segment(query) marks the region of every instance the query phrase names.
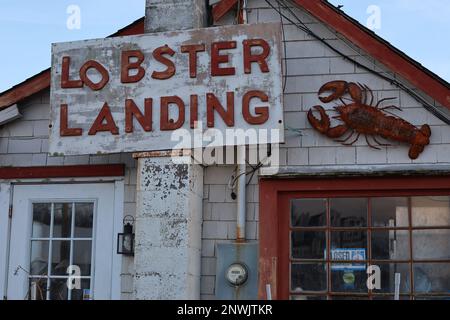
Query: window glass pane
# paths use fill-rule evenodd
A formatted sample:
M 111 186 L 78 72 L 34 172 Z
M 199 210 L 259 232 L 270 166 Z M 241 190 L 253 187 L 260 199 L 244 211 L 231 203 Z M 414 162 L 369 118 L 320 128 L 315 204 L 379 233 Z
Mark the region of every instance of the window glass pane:
M 373 294 L 372 299 L 375 300 L 394 300 L 394 295 L 379 295 Z M 409 295 L 400 295 L 400 300 L 411 300 Z
M 26 297 L 30 300 L 46 300 L 47 288 L 47 279 L 45 278 L 31 278 L 29 281 L 29 290 L 28 297 Z
M 75 224 L 74 237 L 81 238 L 92 238 L 93 215 L 94 203 L 75 203 Z
M 412 218 L 413 226 L 450 226 L 449 196 L 425 196 L 423 197 L 415 197 L 411 198 L 412 214 Z
M 434 295 L 430 296 L 415 296 L 414 300 L 450 300 L 450 296 L 437 296 Z
M 404 227 L 409 225 L 408 210 L 408 205 L 407 198 L 403 197 L 385 197 L 381 198 L 371 198 L 372 226 L 375 227 Z
M 91 271 L 91 252 L 92 242 L 88 240 L 73 241 L 73 265 L 76 265 L 80 267 L 81 275 L 84 276 L 89 276 Z
M 414 277 L 414 289 L 416 293 L 436 293 L 441 292 L 446 294 L 450 294 L 450 263 L 415 263 L 413 267 Z
M 299 293 L 305 291 L 327 291 L 327 278 L 326 263 L 295 263 L 291 265 L 291 290 L 296 293 Z
M 347 264 L 342 264 L 334 263 L 331 268 L 331 288 L 333 292 L 367 292 L 368 290 L 366 282 L 367 280 L 367 276 L 365 266 L 359 264 L 351 266 Z
M 336 295 L 331 297 L 331 300 L 369 300 L 368 295 L 349 296 L 347 295 Z
M 307 227 L 322 226 L 326 226 L 326 199 L 298 199 L 291 202 L 291 225 L 294 227 Z
M 372 259 L 389 260 L 408 260 L 410 257 L 409 230 L 383 230 L 381 231 L 372 231 Z
M 48 271 L 48 263 L 49 245 L 49 241 L 31 241 L 31 246 L 30 267 L 30 271 L 31 275 L 47 275 Z
M 410 263 L 376 263 L 380 268 L 380 285 L 381 289 L 373 289 L 373 293 L 395 293 L 395 274 L 398 273 L 400 274 L 400 293 L 410 293 L 410 285 L 409 287 L 410 279 Z M 376 284 L 375 279 L 371 284 Z
M 444 229 L 440 230 L 413 230 L 413 253 L 414 259 L 450 259 L 450 229 Z
M 330 199 L 330 203 L 331 225 L 335 227 L 362 227 L 367 226 L 367 198 L 336 198 L 334 199 Z
M 48 238 L 50 232 L 51 210 L 51 203 L 33 203 L 33 213 L 32 236 L 34 238 Z
M 54 203 L 54 220 L 53 233 L 53 237 L 58 238 L 70 238 L 71 234 L 71 229 L 72 219 L 71 221 L 72 213 L 72 203 Z
M 68 299 L 68 295 L 67 278 L 60 278 L 56 279 L 51 279 L 50 282 L 50 300 L 66 300 Z
M 310 296 L 302 295 L 295 295 L 290 297 L 290 300 L 304 300 L 327 300 L 327 297 L 325 296 L 318 296 L 308 295 Z
M 345 248 L 364 249 L 365 253 L 367 253 L 367 231 L 333 231 L 331 234 L 331 248 L 332 250 Z
M 52 241 L 52 258 L 51 275 L 67 275 L 67 269 L 70 264 L 70 241 Z
M 71 298 L 71 300 L 91 300 L 90 281 L 89 279 L 82 279 L 80 285 L 81 283 L 81 288 L 79 289 L 72 289 Z
M 319 231 L 295 231 L 291 233 L 292 249 L 292 258 L 297 259 L 325 259 L 326 239 L 325 232 Z

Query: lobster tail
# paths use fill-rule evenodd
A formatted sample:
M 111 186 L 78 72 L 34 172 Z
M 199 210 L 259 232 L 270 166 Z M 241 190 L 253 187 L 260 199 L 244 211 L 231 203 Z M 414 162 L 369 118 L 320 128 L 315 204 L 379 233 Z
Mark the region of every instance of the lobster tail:
M 414 141 L 409 150 L 409 156 L 412 160 L 417 159 L 420 154 L 424 151 L 425 146 L 429 144 L 429 139 L 431 135 L 431 130 L 429 126 L 430 125 L 424 124 L 416 134 L 414 138 Z
M 426 136 L 428 139 L 431 135 L 431 130 L 428 124 L 424 124 L 420 129 L 420 130 L 424 136 Z

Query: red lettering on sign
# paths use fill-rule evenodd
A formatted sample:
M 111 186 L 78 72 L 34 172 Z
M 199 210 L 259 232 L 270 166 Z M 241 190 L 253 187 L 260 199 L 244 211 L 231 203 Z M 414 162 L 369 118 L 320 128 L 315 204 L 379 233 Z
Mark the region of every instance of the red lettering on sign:
M 212 43 L 211 54 L 211 76 L 220 76 L 235 75 L 235 67 L 220 67 L 220 64 L 229 62 L 229 54 L 221 55 L 219 54 L 221 50 L 230 49 L 236 49 L 236 41 L 226 41 L 222 42 L 216 42 Z
M 215 123 L 214 116 L 214 110 L 216 110 L 228 127 L 234 126 L 234 92 L 227 92 L 227 110 L 225 110 L 220 102 L 217 98 L 213 93 L 207 93 L 206 97 L 207 99 L 207 127 L 214 127 Z
M 61 84 L 61 88 L 79 88 L 83 87 L 83 82 L 80 80 L 71 80 L 69 79 L 70 69 L 70 62 L 71 58 L 68 56 L 64 56 L 62 60 Z
M 152 74 L 152 78 L 161 80 L 170 78 L 175 74 L 176 70 L 175 64 L 169 59 L 163 56 L 164 55 L 166 54 L 172 56 L 176 53 L 167 45 L 156 48 L 153 52 L 153 57 L 159 62 L 163 64 L 167 67 L 166 70 L 162 71 L 154 71 Z
M 255 113 L 259 116 L 252 116 L 249 110 L 250 100 L 253 98 L 259 98 L 263 102 L 268 102 L 268 96 L 264 92 L 256 90 L 252 90 L 247 92 L 243 97 L 242 104 L 242 112 L 244 118 L 247 123 L 256 125 L 265 123 L 269 117 L 269 112 L 267 106 L 259 106 L 255 107 Z
M 270 46 L 265 40 L 261 39 L 250 39 L 243 41 L 244 57 L 244 71 L 247 75 L 251 73 L 251 63 L 258 63 L 260 68 L 261 72 L 265 73 L 269 72 L 269 68 L 266 59 L 270 52 Z M 252 54 L 252 47 L 256 47 L 254 46 L 258 46 L 262 48 L 262 52 L 258 54 Z
M 195 122 L 198 121 L 198 96 L 196 95 L 191 95 L 190 98 L 190 126 L 192 129 L 195 128 Z
M 105 103 L 102 108 L 100 112 L 94 122 L 88 133 L 90 135 L 96 135 L 97 132 L 101 132 L 108 131 L 112 134 L 114 135 L 118 135 L 119 131 L 115 123 L 113 118 L 109 107 L 107 103 Z
M 134 127 L 133 124 L 133 118 L 135 118 L 146 132 L 151 131 L 152 129 L 152 99 L 147 97 L 144 101 L 145 114 L 144 116 L 135 103 L 132 99 L 126 99 L 125 104 L 125 132 L 129 133 L 133 132 Z
M 84 84 L 85 84 L 90 88 L 95 91 L 101 90 L 109 81 L 109 75 L 107 70 L 99 63 L 93 60 L 88 60 L 80 69 L 80 77 Z M 98 83 L 95 83 L 90 80 L 87 75 L 87 71 L 92 68 L 93 68 L 97 70 L 100 74 L 102 78 Z
M 140 50 L 131 50 L 127 51 L 123 51 L 121 58 L 121 83 L 134 83 L 140 81 L 145 75 L 145 70 L 141 66 L 145 58 L 143 54 Z M 137 74 L 130 76 L 129 71 L 131 70 L 137 70 Z M 130 58 L 135 58 L 138 60 L 134 62 L 130 62 Z
M 204 44 L 201 44 L 197 45 L 185 45 L 181 46 L 181 52 L 184 53 L 189 53 L 189 66 L 190 78 L 196 78 L 197 74 L 197 53 L 200 52 L 204 52 L 205 50 L 205 46 Z
M 68 105 L 66 104 L 61 104 L 60 115 L 60 136 L 81 136 L 82 134 L 82 129 L 80 128 L 69 128 L 68 125 Z
M 161 97 L 161 101 L 160 124 L 160 130 L 174 130 L 182 127 L 185 121 L 185 106 L 183 100 L 177 96 L 167 96 L 165 97 Z M 176 122 L 172 119 L 169 119 L 169 105 L 174 103 L 178 108 L 178 119 Z

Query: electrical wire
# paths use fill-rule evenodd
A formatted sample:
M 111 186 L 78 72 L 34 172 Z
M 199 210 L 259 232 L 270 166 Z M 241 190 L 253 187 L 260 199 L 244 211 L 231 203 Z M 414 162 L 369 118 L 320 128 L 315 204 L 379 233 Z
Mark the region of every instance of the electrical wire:
M 308 28 L 304 22 L 298 17 L 292 9 L 287 6 L 284 0 L 274 0 L 278 5 L 289 12 L 297 21 L 297 22 L 294 21 L 289 17 L 284 14 L 281 9 L 274 6 L 269 0 L 264 1 L 273 9 L 279 13 L 279 15 L 294 25 L 298 28 L 322 43 L 330 49 L 335 52 L 346 60 L 350 61 L 360 68 L 374 74 L 393 85 L 394 85 L 406 92 L 423 105 L 425 109 L 441 120 L 447 124 L 450 124 L 450 119 L 433 106 L 427 102 L 420 96 L 412 90 L 403 84 L 398 81 L 372 69 L 363 64 L 348 56 L 338 49 L 334 47 L 318 35 Z M 344 40 L 339 38 L 342 41 L 347 44 Z
M 287 54 L 286 41 L 284 25 L 283 17 L 281 14 L 281 5 L 279 2 L 279 9 L 281 25 L 282 33 L 282 39 L 284 54 L 284 66 L 283 85 L 283 92 L 284 94 L 286 90 L 287 80 Z

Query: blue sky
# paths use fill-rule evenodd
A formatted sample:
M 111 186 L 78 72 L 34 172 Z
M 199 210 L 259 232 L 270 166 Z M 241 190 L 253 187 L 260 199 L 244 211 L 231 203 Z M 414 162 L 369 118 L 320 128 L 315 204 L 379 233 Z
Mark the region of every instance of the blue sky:
M 3 91 L 50 66 L 50 43 L 68 41 L 105 37 L 144 15 L 145 0 L 35 0 L 0 0 L 0 37 L 2 41 L 2 50 L 0 50 L 0 92 Z M 365 25 L 369 15 L 366 11 L 369 5 L 378 5 L 381 11 L 381 29 L 375 31 L 403 51 L 445 79 L 450 82 L 450 0 L 329 0 L 335 5 L 342 4 L 345 12 Z M 81 25 L 80 29 L 68 29 L 66 23 L 69 16 L 67 9 L 72 3 L 80 7 Z

